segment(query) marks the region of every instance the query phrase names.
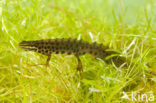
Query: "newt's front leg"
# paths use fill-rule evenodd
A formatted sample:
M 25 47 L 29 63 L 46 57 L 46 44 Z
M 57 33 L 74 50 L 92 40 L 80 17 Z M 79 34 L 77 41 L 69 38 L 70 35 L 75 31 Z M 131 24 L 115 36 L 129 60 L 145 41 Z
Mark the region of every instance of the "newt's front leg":
M 46 63 L 46 69 L 49 65 L 49 63 L 51 56 L 52 55 L 47 55 L 48 57 Z
M 77 71 L 82 72 L 83 71 L 82 64 L 82 63 L 78 55 L 75 55 L 77 59 L 78 63 L 77 67 Z

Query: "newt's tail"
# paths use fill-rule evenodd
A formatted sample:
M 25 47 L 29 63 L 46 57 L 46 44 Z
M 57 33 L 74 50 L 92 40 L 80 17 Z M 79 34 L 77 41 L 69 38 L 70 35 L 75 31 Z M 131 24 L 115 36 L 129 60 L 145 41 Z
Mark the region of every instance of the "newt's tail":
M 108 64 L 115 64 L 115 66 L 120 67 L 127 67 L 128 65 L 128 60 L 127 62 L 126 57 L 122 56 L 119 54 L 113 54 L 109 56 L 108 55 L 105 59 L 105 62 Z

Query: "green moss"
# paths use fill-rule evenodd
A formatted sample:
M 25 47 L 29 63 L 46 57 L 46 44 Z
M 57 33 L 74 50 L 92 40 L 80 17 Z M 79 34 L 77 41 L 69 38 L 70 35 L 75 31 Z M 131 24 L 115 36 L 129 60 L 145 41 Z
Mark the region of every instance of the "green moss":
M 156 92 L 154 88 L 156 85 L 155 81 L 156 47 L 156 32 L 155 28 L 156 20 L 156 9 L 155 5 L 156 1 L 152 0 L 131 0 L 127 1 L 123 0 L 118 1 L 114 0 L 78 0 L 80 1 L 72 0 L 53 0 L 55 1 L 47 0 L 2 0 L 0 3 L 0 78 L 0 102 L 8 102 L 17 103 L 26 102 L 24 103 L 33 102 L 35 103 L 40 102 L 48 103 L 61 102 L 95 103 L 112 102 L 112 103 L 119 102 L 129 102 L 129 101 L 120 99 L 123 95 L 123 91 L 127 92 L 138 91 L 141 93 L 146 93 L 150 91 Z M 77 61 L 74 56 L 64 55 L 52 55 L 49 68 L 45 68 L 45 66 L 38 64 L 44 64 L 46 60 L 46 56 L 43 56 L 37 53 L 28 52 L 22 50 L 18 47 L 18 43 L 24 40 L 31 40 L 57 38 L 80 38 L 89 42 L 98 42 L 107 45 L 111 48 L 122 52 L 134 65 L 126 69 L 114 67 L 114 66 L 105 64 L 103 61 L 94 59 L 89 55 L 87 54 L 80 57 L 82 61 L 84 71 L 82 80 L 76 71 Z

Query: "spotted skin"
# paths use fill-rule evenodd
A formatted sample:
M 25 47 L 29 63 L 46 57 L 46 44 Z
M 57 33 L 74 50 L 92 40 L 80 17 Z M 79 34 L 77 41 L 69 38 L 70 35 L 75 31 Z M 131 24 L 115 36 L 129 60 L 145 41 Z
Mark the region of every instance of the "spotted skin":
M 83 71 L 82 66 L 81 60 L 80 60 L 79 56 L 83 55 L 87 53 L 88 53 L 96 57 L 96 58 L 100 58 L 105 61 L 105 62 L 109 64 L 113 63 L 118 67 L 124 63 L 126 62 L 126 60 L 125 58 L 120 56 L 120 54 L 114 51 L 107 50 L 110 49 L 106 46 L 101 45 L 103 44 L 97 44 L 96 42 L 92 43 L 89 43 L 85 41 L 73 39 L 69 38 L 67 39 L 61 38 L 63 39 L 47 39 L 31 41 L 21 41 L 23 42 L 19 43 L 19 47 L 25 50 L 37 52 L 48 56 L 46 64 L 48 67 L 51 56 L 51 54 L 60 54 L 75 55 L 75 56 L 77 59 L 78 63 L 77 70 L 79 71 Z M 108 58 L 107 57 L 115 54 L 115 56 Z

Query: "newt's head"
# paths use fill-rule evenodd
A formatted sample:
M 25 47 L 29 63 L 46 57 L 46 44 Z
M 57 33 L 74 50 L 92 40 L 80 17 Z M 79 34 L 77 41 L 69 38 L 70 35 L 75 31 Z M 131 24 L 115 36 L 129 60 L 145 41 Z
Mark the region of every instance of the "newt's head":
M 37 48 L 34 41 L 23 41 L 19 43 L 19 47 L 22 49 L 30 51 L 37 51 Z

